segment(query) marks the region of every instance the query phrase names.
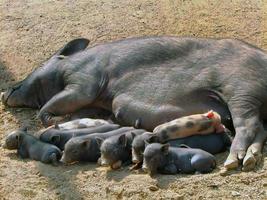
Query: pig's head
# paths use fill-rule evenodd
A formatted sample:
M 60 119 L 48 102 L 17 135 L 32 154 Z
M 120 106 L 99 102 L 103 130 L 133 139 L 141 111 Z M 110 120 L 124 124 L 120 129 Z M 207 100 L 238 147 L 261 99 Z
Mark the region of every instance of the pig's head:
M 38 68 L 36 69 L 23 80 L 17 83 L 6 91 L 1 93 L 1 99 L 2 103 L 8 106 L 13 107 L 24 107 L 39 108 L 43 106 L 49 99 L 64 88 L 64 82 L 61 74 L 59 68 L 66 62 L 65 59 L 66 58 L 86 48 L 89 42 L 87 39 L 80 38 L 71 41 L 59 50 Z
M 21 129 L 14 131 L 7 135 L 7 136 L 4 143 L 3 148 L 11 150 L 18 149 L 20 141 L 22 138 L 23 134 L 27 132 L 26 128 L 22 128 L 24 129 Z
M 39 137 L 41 141 L 52 144 L 59 147 L 60 146 L 61 136 L 59 133 L 52 133 L 55 132 L 56 129 L 51 129 L 51 128 L 41 133 Z
M 92 151 L 96 150 L 94 149 L 95 143 L 94 145 L 94 140 L 90 138 L 90 139 L 80 137 L 76 137 L 69 140 L 65 145 L 64 151 L 62 157 L 60 161 L 65 164 L 71 164 L 75 163 L 79 161 L 87 161 L 90 153 L 96 153 Z
M 145 148 L 145 141 L 149 142 L 147 143 L 151 143 L 160 142 L 157 140 L 159 140 L 157 136 L 155 134 L 148 132 L 146 132 L 141 135 L 136 135 L 132 143 L 132 162 L 134 163 L 138 163 L 143 162 L 143 155 Z M 134 134 L 133 132 L 132 134 Z
M 146 172 L 150 174 L 152 177 L 155 173 L 156 175 L 157 170 L 162 168 L 165 166 L 167 158 L 169 151 L 169 146 L 171 145 L 167 144 L 154 143 L 152 144 L 148 144 L 145 149 L 144 153 L 144 157 L 142 169 Z
M 113 136 L 103 141 L 100 148 L 101 154 L 101 165 L 107 166 L 111 166 L 111 168 L 115 169 L 119 168 L 122 163 L 122 162 L 126 161 L 129 156 L 130 152 L 130 149 L 127 148 L 127 138 L 125 134 L 123 134 L 119 136 Z

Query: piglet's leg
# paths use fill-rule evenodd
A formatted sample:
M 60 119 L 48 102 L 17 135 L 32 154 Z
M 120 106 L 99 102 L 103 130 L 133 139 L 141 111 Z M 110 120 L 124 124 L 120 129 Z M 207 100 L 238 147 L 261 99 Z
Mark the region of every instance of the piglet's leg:
M 20 158 L 25 159 L 25 158 L 29 158 L 28 152 L 23 148 L 26 148 L 26 147 L 21 148 L 23 147 L 20 147 L 17 152 Z
M 84 91 L 80 91 L 82 90 L 78 88 L 72 88 L 70 89 L 66 88 L 66 89 L 59 93 L 53 97 L 44 105 L 40 111 L 38 116 L 41 120 L 44 126 L 49 126 L 55 123 L 56 121 L 54 117 L 69 114 L 89 104 L 94 100 L 95 96 L 95 91 L 94 93 L 84 94 Z
M 61 163 L 58 161 L 56 153 L 52 153 L 50 156 L 51 161 L 52 165 L 57 166 Z
M 178 173 L 177 166 L 176 168 L 175 164 L 171 163 L 173 164 L 170 164 L 164 167 L 164 169 L 162 171 L 163 174 L 177 174 Z

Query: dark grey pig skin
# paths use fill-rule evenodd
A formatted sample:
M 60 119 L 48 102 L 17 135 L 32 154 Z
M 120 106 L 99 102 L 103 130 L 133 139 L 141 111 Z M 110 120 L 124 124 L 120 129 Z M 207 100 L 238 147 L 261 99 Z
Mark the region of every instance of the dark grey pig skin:
M 67 130 L 61 130 L 54 128 L 50 128 L 46 130 L 40 134 L 40 140 L 44 142 L 53 144 L 60 148 L 62 150 L 64 150 L 64 147 L 65 145 L 71 138 L 79 136 L 87 135 L 95 133 L 102 133 L 107 132 L 121 128 L 119 127 L 121 126 L 114 124 L 104 124 L 106 125 L 101 125 L 96 127 L 88 128 L 77 129 Z
M 58 161 L 61 157 L 62 153 L 60 149 L 54 145 L 42 142 L 32 135 L 27 133 L 26 131 L 19 130 L 11 133 L 7 136 L 5 141 L 4 148 L 11 149 L 9 150 L 16 149 L 17 149 L 18 155 L 22 158 L 28 158 L 46 163 L 50 163 L 56 165 L 58 164 Z
M 116 164 L 116 168 L 120 167 L 120 165 L 126 162 L 130 162 L 131 160 L 131 154 L 132 142 L 135 136 L 141 134 L 145 132 L 146 131 L 141 129 L 137 129 L 135 130 L 129 131 L 123 134 L 110 137 L 105 140 L 100 141 L 101 143 L 100 152 L 101 150 L 101 157 L 100 161 L 99 161 L 101 165 L 108 165 L 114 168 L 115 163 L 119 162 L 120 164 Z
M 80 161 L 87 162 L 95 162 L 99 159 L 100 155 L 100 147 L 102 140 L 115 135 L 121 134 L 134 129 L 133 127 L 124 127 L 111 131 L 103 133 L 94 133 L 89 135 L 74 137 L 69 140 L 65 145 L 64 151 L 62 156 L 61 161 L 66 164 L 69 164 Z
M 148 145 L 145 149 L 144 153 L 143 170 L 147 172 L 152 176 L 158 172 L 166 174 L 187 173 L 195 173 L 193 172 L 206 173 L 211 172 L 216 166 L 215 157 L 207 152 L 199 149 L 171 147 L 167 144 L 154 143 Z

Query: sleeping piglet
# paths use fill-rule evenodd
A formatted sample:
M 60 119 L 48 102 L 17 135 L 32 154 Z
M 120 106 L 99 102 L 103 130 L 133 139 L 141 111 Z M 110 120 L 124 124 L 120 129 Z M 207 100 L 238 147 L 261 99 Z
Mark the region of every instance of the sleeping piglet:
M 188 148 L 184 148 L 170 147 L 169 143 L 165 144 L 153 143 L 147 145 L 144 152 L 143 170 L 149 173 L 151 176 L 158 172 L 166 174 L 187 173 L 191 173 L 195 172 L 206 173 L 211 172 L 216 166 L 215 157 L 209 153 L 199 149 Z
M 180 138 L 182 138 L 194 135 L 204 135 L 212 133 L 221 133 L 225 132 L 225 127 L 221 123 L 221 118 L 220 116 L 217 112 L 211 111 L 208 112 L 203 114 L 198 114 L 182 117 L 166 123 L 160 125 L 156 127 L 153 131 L 160 139 L 160 142 L 163 143 L 169 140 Z
M 60 149 L 54 145 L 46 143 L 43 142 L 39 140 L 32 135 L 27 133 L 26 130 L 18 130 L 13 132 L 12 132 L 7 136 L 3 147 L 7 149 L 12 150 L 17 149 L 18 155 L 22 158 L 28 158 L 46 163 L 51 163 L 55 165 L 58 164 L 58 161 L 61 157 L 62 153 Z

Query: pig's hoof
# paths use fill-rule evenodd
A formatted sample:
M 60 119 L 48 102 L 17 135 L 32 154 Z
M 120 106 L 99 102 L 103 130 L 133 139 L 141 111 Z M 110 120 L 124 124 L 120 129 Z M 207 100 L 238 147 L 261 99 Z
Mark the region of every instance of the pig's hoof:
M 243 164 L 242 171 L 250 171 L 254 169 L 256 165 L 256 160 L 254 156 L 252 155 L 248 156 L 247 155 L 243 161 Z
M 260 148 L 257 148 L 257 146 L 252 145 L 248 148 L 247 153 L 243 161 L 243 166 L 242 170 L 245 171 L 249 171 L 254 169 L 258 161 L 259 162 L 261 159 L 262 155 L 260 151 Z
M 225 167 L 223 168 L 219 171 L 219 173 L 221 176 L 225 176 L 229 174 L 229 172 Z
M 135 164 L 129 168 L 131 170 L 129 171 L 137 170 L 142 168 L 142 162 L 139 162 Z
M 236 156 L 230 153 L 224 164 L 224 167 L 228 170 L 230 170 L 238 168 L 239 162 Z

